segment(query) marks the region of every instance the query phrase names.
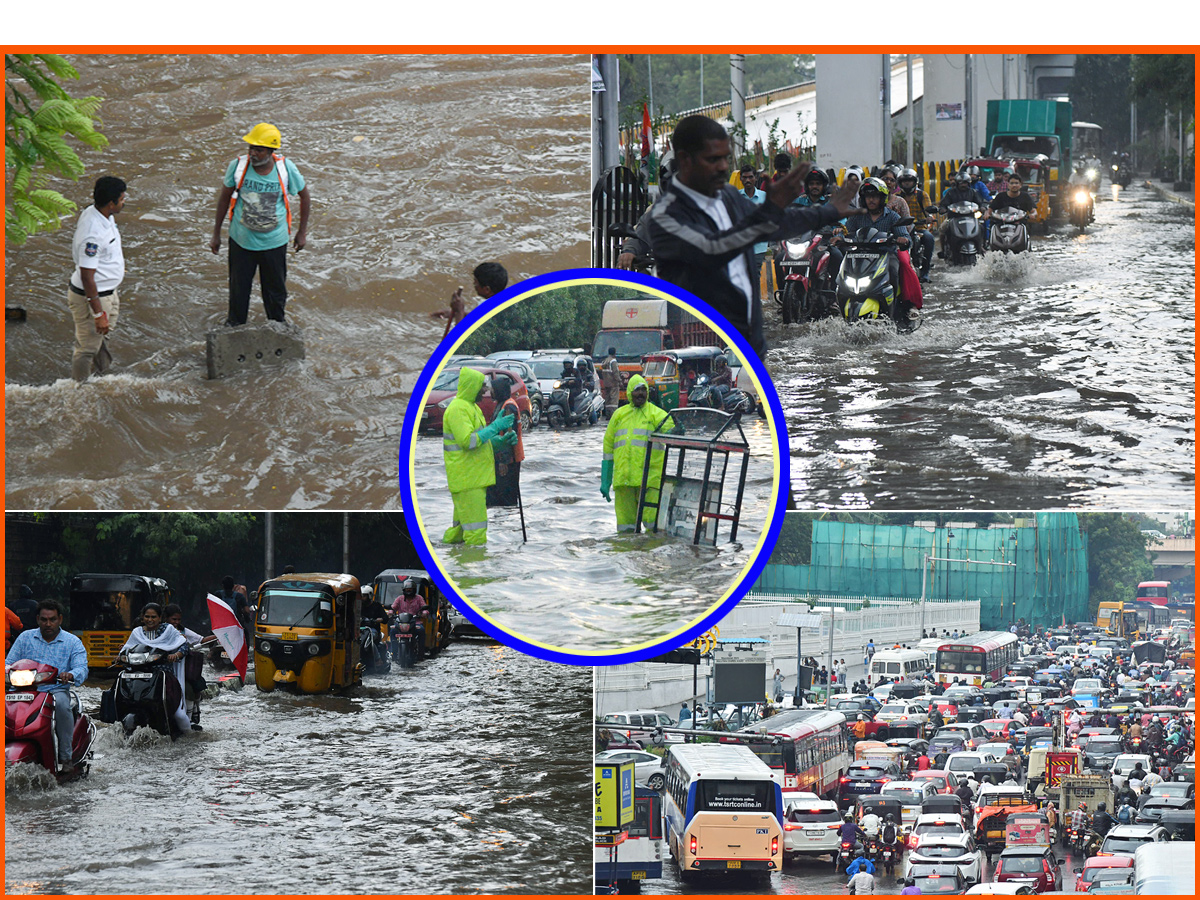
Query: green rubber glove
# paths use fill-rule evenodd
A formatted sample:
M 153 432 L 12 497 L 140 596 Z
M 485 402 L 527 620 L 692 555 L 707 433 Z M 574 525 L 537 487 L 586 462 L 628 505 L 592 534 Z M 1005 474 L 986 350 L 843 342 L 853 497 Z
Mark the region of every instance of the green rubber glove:
M 515 431 L 510 430 L 502 434 L 493 437 L 490 441 L 493 447 L 511 447 L 517 444 L 518 440 L 518 436 Z
M 511 428 L 515 418 L 510 414 L 499 416 L 493 423 L 480 428 L 476 433 L 480 444 L 491 441 L 498 434 Z
M 612 502 L 611 493 L 614 468 L 614 460 L 603 460 L 602 464 L 600 492 L 606 501 Z

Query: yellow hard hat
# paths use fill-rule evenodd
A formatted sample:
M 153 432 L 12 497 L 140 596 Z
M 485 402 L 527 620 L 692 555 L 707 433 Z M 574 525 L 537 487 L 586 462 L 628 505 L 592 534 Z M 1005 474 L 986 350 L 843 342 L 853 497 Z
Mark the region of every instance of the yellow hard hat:
M 281 148 L 281 133 L 274 125 L 264 122 L 256 125 L 243 139 L 246 143 L 255 146 L 261 146 L 276 149 Z

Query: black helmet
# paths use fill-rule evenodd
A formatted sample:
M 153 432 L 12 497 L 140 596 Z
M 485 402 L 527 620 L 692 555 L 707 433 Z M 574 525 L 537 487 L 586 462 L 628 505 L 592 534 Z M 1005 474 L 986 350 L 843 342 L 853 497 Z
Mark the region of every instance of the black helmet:
M 885 822 L 892 824 L 894 824 L 894 814 L 888 813 L 885 817 Z
M 574 360 L 570 358 L 563 359 L 563 365 L 564 369 L 569 369 L 574 367 Z
M 829 177 L 823 170 L 813 167 L 808 173 L 805 178 L 805 184 L 807 185 L 813 182 L 818 182 L 824 186 L 829 185 Z
M 911 874 L 905 878 L 905 882 L 904 882 L 906 886 L 915 886 L 915 879 Z
M 1097 805 L 1097 812 L 1106 812 L 1106 803 L 1102 801 Z
M 402 585 L 402 593 L 406 596 L 415 596 L 417 588 L 416 583 L 412 578 L 406 578 Z

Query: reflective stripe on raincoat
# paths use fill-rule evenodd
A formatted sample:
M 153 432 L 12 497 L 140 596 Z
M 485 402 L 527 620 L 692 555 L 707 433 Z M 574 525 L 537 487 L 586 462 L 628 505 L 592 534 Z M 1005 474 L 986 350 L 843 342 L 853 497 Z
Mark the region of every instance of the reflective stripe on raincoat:
M 483 413 L 474 400 L 484 382 L 484 375 L 476 370 L 463 367 L 460 371 L 456 397 L 447 408 L 443 418 L 443 450 L 449 490 L 453 493 L 476 488 L 484 488 L 495 483 L 494 459 L 491 444 L 479 439 L 477 432 L 488 424 Z
M 649 437 L 663 421 L 669 417 L 668 413 L 648 401 L 639 409 L 631 403 L 621 407 L 613 414 L 606 429 L 603 446 L 603 459 L 614 461 L 613 487 L 641 487 L 645 454 L 649 444 Z M 663 450 L 655 450 L 652 457 L 647 487 L 659 488 L 661 477 Z M 639 385 L 648 386 L 642 376 L 634 375 L 629 380 L 626 390 L 630 397 Z M 667 423 L 667 429 L 673 428 L 673 423 Z

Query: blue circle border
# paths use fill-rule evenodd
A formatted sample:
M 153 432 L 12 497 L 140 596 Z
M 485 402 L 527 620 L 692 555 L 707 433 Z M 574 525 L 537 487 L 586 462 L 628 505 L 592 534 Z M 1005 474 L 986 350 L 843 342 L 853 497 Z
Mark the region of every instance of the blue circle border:
M 790 490 L 790 450 L 786 438 L 786 424 L 779 396 L 761 360 L 742 335 L 719 312 L 695 296 L 667 282 L 651 276 L 614 269 L 580 268 L 556 271 L 524 280 L 479 303 L 439 343 L 414 385 L 404 416 L 398 455 L 398 480 L 404 516 L 408 525 L 410 538 L 432 579 L 460 613 L 486 633 L 505 645 L 537 658 L 568 665 L 617 665 L 643 661 L 689 644 L 728 614 L 752 587 L 768 561 L 778 539 Z M 669 295 L 716 323 L 735 345 L 741 358 L 753 370 L 761 391 L 760 400 L 769 404 L 777 447 L 779 481 L 761 552 L 723 603 L 677 635 L 637 649 L 600 654 L 569 653 L 551 649 L 496 627 L 452 587 L 442 570 L 416 514 L 408 449 L 412 445 L 429 385 L 459 340 L 494 310 L 516 297 L 565 281 L 599 280 L 622 281 Z

